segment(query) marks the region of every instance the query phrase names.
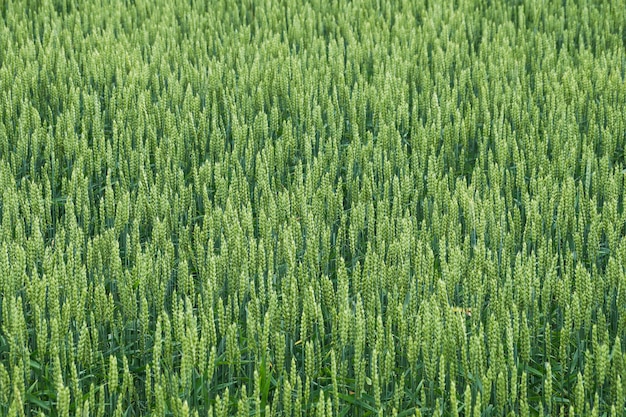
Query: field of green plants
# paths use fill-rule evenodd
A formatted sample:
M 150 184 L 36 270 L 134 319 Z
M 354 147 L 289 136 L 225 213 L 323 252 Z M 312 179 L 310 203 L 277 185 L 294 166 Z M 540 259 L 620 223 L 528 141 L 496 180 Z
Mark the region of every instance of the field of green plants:
M 0 415 L 12 417 L 126 417 L 147 415 L 180 417 L 491 416 L 624 416 L 626 412 L 626 2 L 622 0 L 392 0 L 214 0 L 0 0 Z

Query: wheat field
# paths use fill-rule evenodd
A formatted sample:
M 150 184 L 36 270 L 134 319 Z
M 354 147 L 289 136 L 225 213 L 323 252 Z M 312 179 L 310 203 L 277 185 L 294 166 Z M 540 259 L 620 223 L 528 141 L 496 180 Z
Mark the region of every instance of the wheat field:
M 127 417 L 149 415 L 161 417 L 504 416 L 624 417 L 626 381 L 626 1 L 456 0 L 308 0 L 123 0 L 0 0 L 0 415 L 11 417 Z

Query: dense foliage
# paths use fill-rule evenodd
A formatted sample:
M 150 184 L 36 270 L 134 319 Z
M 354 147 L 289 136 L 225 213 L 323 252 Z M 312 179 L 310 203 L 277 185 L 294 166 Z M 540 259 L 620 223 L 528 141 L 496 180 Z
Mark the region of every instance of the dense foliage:
M 622 416 L 626 411 L 626 211 L 624 206 L 626 123 L 626 4 L 622 1 L 463 0 L 333 1 L 260 0 L 226 1 L 138 0 L 1 0 L 0 9 L 0 414 L 11 416 L 321 416 L 588 416 Z

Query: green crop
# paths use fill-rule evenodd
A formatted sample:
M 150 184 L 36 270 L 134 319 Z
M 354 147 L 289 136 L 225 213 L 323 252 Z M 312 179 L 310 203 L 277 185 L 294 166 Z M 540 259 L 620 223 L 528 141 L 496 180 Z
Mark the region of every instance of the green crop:
M 64 416 L 320 416 L 622 416 L 626 414 L 626 5 L 624 1 L 380 0 L 331 1 L 261 0 L 228 1 L 138 0 L 0 0 L 0 415 L 14 417 Z

